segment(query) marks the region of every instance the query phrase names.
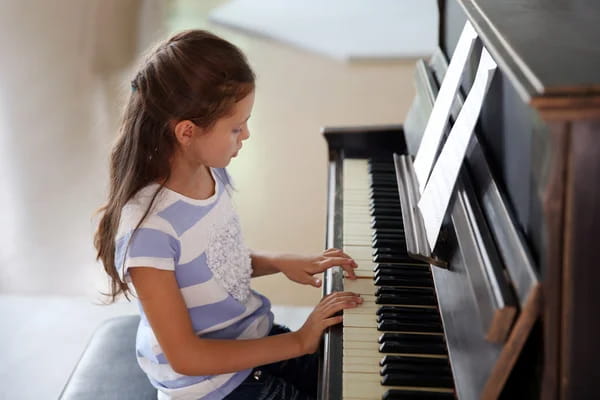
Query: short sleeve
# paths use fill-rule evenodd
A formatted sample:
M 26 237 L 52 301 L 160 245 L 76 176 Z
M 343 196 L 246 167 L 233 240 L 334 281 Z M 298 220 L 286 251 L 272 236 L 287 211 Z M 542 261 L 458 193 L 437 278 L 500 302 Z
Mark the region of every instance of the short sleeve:
M 179 241 L 171 235 L 158 229 L 148 228 L 141 228 L 136 230 L 133 234 L 129 233 L 118 239 L 116 245 L 115 264 L 121 278 L 129 282 L 129 276 L 127 272 L 130 267 L 142 266 L 155 268 L 165 270 L 174 270 L 176 262 L 179 259 L 180 249 Z

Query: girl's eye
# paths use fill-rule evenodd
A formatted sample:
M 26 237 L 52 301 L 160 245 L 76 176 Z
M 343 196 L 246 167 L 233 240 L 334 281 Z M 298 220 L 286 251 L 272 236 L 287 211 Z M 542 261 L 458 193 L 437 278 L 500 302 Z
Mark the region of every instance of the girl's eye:
M 240 128 L 236 128 L 238 129 L 233 129 L 233 130 L 232 132 L 236 134 L 241 133 L 242 131 L 242 129 Z

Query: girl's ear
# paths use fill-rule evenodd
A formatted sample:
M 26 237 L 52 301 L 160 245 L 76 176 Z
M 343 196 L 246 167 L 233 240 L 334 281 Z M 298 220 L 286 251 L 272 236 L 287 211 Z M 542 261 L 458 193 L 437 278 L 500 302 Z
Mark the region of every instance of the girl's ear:
M 183 120 L 176 123 L 174 129 L 174 134 L 178 143 L 184 146 L 190 143 L 194 135 L 194 131 L 199 128 L 195 124 L 188 120 Z

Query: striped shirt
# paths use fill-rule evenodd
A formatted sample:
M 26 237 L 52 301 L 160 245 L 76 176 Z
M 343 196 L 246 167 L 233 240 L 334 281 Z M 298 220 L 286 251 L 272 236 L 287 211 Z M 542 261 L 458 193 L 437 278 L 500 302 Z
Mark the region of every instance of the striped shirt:
M 215 194 L 206 200 L 191 199 L 164 187 L 158 195 L 150 212 L 141 226 L 133 233 L 134 229 L 144 213 L 153 195 L 158 188 L 158 184 L 152 184 L 140 190 L 123 208 L 116 244 L 115 263 L 125 281 L 131 282 L 127 269 L 138 266 L 154 267 L 158 269 L 174 271 L 175 276 L 196 334 L 204 338 L 235 339 L 247 339 L 267 336 L 273 324 L 273 317 L 268 299 L 250 289 L 251 264 L 249 252 L 243 242 L 239 221 L 230 197 L 229 177 L 225 169 L 211 169 L 215 185 Z M 232 373 L 204 376 L 187 376 L 176 373 L 169 364 L 140 306 L 141 319 L 137 334 L 136 345 L 138 363 L 158 390 L 158 399 L 222 399 L 240 384 L 250 373 L 251 369 Z

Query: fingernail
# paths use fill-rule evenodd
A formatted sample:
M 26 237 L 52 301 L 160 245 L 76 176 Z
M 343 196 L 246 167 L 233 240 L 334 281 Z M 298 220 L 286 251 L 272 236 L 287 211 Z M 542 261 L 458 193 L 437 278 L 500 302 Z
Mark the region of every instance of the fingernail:
M 321 280 L 319 279 L 315 279 L 315 283 L 318 287 L 321 283 Z

